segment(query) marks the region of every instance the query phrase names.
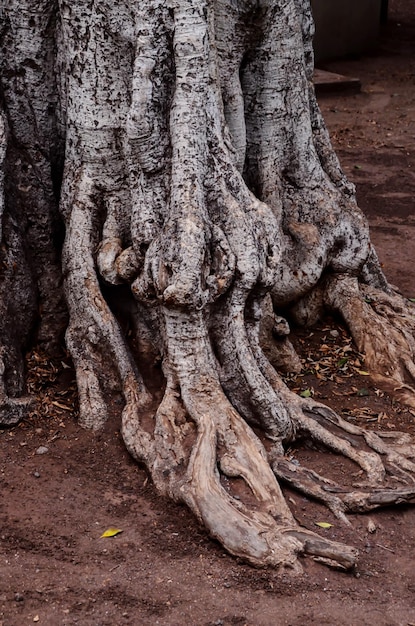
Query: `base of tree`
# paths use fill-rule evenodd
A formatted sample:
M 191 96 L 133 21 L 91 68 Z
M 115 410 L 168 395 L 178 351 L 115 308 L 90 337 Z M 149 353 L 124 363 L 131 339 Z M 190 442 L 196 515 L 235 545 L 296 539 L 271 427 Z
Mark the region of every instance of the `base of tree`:
M 343 318 L 375 381 L 415 408 L 415 309 L 387 284 L 370 241 L 368 226 L 335 154 L 316 101 L 313 85 L 312 20 L 309 0 L 214 1 L 182 0 L 86 4 L 81 2 L 37 3 L 10 1 L 1 33 L 3 44 L 0 126 L 0 314 L 0 420 L 9 425 L 20 421 L 25 411 L 23 353 L 35 326 L 44 345 L 56 344 L 66 319 L 61 300 L 61 280 L 69 315 L 65 340 L 76 370 L 82 426 L 98 430 L 105 424 L 112 393 L 123 390 L 122 435 L 132 456 L 146 465 L 159 492 L 187 505 L 227 550 L 253 564 L 298 569 L 298 554 L 309 554 L 348 569 L 356 564 L 357 551 L 302 529 L 295 520 L 280 489 L 279 480 L 326 505 L 345 524 L 346 514 L 415 499 L 415 447 L 406 436 L 370 432 L 346 422 L 326 406 L 291 393 L 263 353 L 260 341 L 262 309 L 271 298 L 276 317 L 271 332 L 279 338 L 279 364 L 295 372 L 300 362 L 288 339 L 292 320 L 307 326 L 333 310 Z M 284 451 L 303 437 L 354 462 L 366 477 L 352 490 L 291 462 Z M 142 366 L 150 354 L 161 361 L 165 382 L 164 395 L 150 420 L 145 417 L 154 402 Z M 56 204 L 66 230 L 63 244 Z
M 322 559 L 324 563 L 348 569 L 356 565 L 358 554 L 353 548 L 329 541 L 301 528 L 292 517 L 278 483 L 282 483 L 323 504 L 343 523 L 348 524 L 347 513 L 364 513 L 383 506 L 415 502 L 415 447 L 408 434 L 370 431 L 345 421 L 329 408 L 309 398 L 302 398 L 290 391 L 265 358 L 257 340 L 258 334 L 251 328 L 249 334 L 249 351 L 242 336 L 236 344 L 232 370 L 240 372 L 250 355 L 255 357 L 259 370 L 269 386 L 276 406 L 283 406 L 289 416 L 291 429 L 285 438 L 277 437 L 268 423 L 260 425 L 258 415 L 251 420 L 253 430 L 230 403 L 232 392 L 228 379 L 215 376 L 213 367 L 201 378 L 198 359 L 212 360 L 207 328 L 203 338 L 203 315 L 195 316 L 193 330 L 188 316 L 163 310 L 172 353 L 187 367 L 181 371 L 164 361 L 163 367 L 166 379 L 164 398 L 154 414 L 154 420 L 143 422 L 140 417 L 145 408 L 136 400 L 127 405 L 123 414 L 123 437 L 129 451 L 138 460 L 146 464 L 159 491 L 177 501 L 185 502 L 207 528 L 231 553 L 255 565 L 271 565 L 296 570 L 300 567 L 297 558 L 298 554 L 308 554 Z M 354 462 L 363 475 L 354 487 L 344 486 L 290 461 L 284 450 L 304 439 Z M 259 426 L 266 426 L 262 444 L 256 433 Z M 247 375 L 243 382 L 252 398 L 253 391 Z M 246 411 L 239 394 L 240 409 Z M 200 343 L 202 336 L 205 356 Z

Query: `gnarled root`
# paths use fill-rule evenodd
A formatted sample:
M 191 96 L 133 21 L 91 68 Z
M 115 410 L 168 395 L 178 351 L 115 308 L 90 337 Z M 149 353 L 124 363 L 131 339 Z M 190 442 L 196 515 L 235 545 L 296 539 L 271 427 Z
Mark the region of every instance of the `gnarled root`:
M 247 332 L 253 354 L 263 375 L 286 408 L 292 424 L 292 435 L 288 438 L 288 442 L 304 439 L 315 443 L 356 463 L 366 475 L 366 480 L 355 488 L 343 487 L 311 470 L 295 464 L 282 454 L 280 446 L 273 446 L 268 456 L 273 470 L 278 478 L 301 492 L 322 502 L 339 518 L 348 523 L 345 512 L 365 512 L 382 506 L 407 502 L 415 502 L 415 447 L 409 435 L 401 433 L 388 433 L 368 431 L 345 421 L 329 408 L 310 399 L 304 399 L 294 394 L 288 389 L 268 362 L 261 349 L 259 342 L 259 321 L 251 315 L 248 319 Z M 267 433 L 267 422 L 264 420 L 263 428 Z
M 303 415 L 298 414 L 294 419 L 297 426 L 297 438 L 306 438 L 320 445 L 355 462 L 366 473 L 366 480 L 352 487 L 344 487 L 313 471 L 295 464 L 286 457 L 272 455 L 271 464 L 277 477 L 301 492 L 322 502 L 340 519 L 350 524 L 344 513 L 362 513 L 384 506 L 395 504 L 415 502 L 415 463 L 410 459 L 415 459 L 415 448 L 408 435 L 401 433 L 393 434 L 369 431 L 348 423 L 326 407 L 310 401 L 303 401 L 302 406 Z
M 269 465 L 265 450 L 257 437 L 225 397 L 216 373 L 216 365 L 202 313 L 184 314 L 178 311 L 165 311 L 166 337 L 169 354 L 169 366 L 166 371 L 168 381 L 164 398 L 156 414 L 154 432 L 150 434 L 140 422 L 140 416 L 127 410 L 123 416 L 123 436 L 129 450 L 137 458 L 146 462 L 159 489 L 176 500 L 185 502 L 206 526 L 211 535 L 220 541 L 228 551 L 255 565 L 271 565 L 298 569 L 297 555 L 303 553 L 323 557 L 345 568 L 350 568 L 356 563 L 357 550 L 322 538 L 298 526 L 293 518 Z
M 328 280 L 325 292 L 325 303 L 342 315 L 360 352 L 364 354 L 366 367 L 375 383 L 409 406 L 415 409 L 415 307 L 396 292 L 384 291 L 376 287 L 359 283 L 357 278 L 342 275 Z
M 150 397 L 128 350 L 121 330 L 102 294 L 96 272 L 94 254 L 97 244 L 93 226 L 98 210 L 96 202 L 97 190 L 87 172 L 82 167 L 80 179 L 74 187 L 71 213 L 65 240 L 64 253 L 65 288 L 70 315 L 70 321 L 66 335 L 67 344 L 75 365 L 80 405 L 80 423 L 87 428 L 99 429 L 107 418 L 108 399 L 111 392 L 121 384 L 127 406 L 143 408 L 150 401 Z
M 265 357 L 259 345 L 260 302 L 273 275 L 273 265 L 258 261 L 262 248 L 253 236 L 242 246 L 236 221 L 232 223 L 225 210 L 213 214 L 214 224 L 191 207 L 205 207 L 205 203 L 189 194 L 186 203 L 175 204 L 164 233 L 171 232 L 177 248 L 168 250 L 160 236 L 149 245 L 142 274 L 131 284 L 136 297 L 147 303 L 139 305 L 157 331 L 167 383 L 164 397 L 152 421 L 145 416 L 148 395 L 128 353 L 123 335 L 101 293 L 96 273 L 93 251 L 98 247 L 93 235 L 92 222 L 96 212 L 95 189 L 90 177 L 83 173 L 73 200 L 65 250 L 66 284 L 71 315 L 69 337 L 80 386 L 80 404 L 85 426 L 89 414 L 102 419 L 100 408 L 106 405 L 99 361 L 103 352 L 112 356 L 126 398 L 121 431 L 130 454 L 147 465 L 159 492 L 187 504 L 208 530 L 230 552 L 255 565 L 269 565 L 299 570 L 298 555 L 310 554 L 349 569 L 356 563 L 357 553 L 353 548 L 332 542 L 298 526 L 289 509 L 277 479 L 324 503 L 338 518 L 347 522 L 346 513 L 367 511 L 382 505 L 415 501 L 415 450 L 408 437 L 374 433 L 347 423 L 329 409 L 313 401 L 300 398 L 289 391 Z M 354 462 L 367 476 L 359 485 L 345 487 L 291 461 L 284 453 L 284 447 L 304 437 Z M 264 208 L 247 194 L 232 198 L 224 184 L 216 201 L 241 212 L 238 224 L 256 224 L 255 215 Z M 264 447 L 248 423 L 260 428 L 271 443 Z M 185 209 L 192 218 L 190 234 L 181 226 Z M 193 244 L 197 247 L 202 275 L 194 265 Z M 276 226 L 270 219 L 267 233 Z

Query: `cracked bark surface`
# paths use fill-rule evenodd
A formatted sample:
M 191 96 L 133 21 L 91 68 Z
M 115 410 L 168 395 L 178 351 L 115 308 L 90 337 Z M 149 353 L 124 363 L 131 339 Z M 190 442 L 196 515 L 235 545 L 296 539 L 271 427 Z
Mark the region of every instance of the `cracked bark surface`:
M 36 287 L 48 313 L 40 317 L 40 337 L 56 337 L 64 315 L 60 307 L 58 255 L 46 236 L 43 247 L 24 221 L 34 214 L 27 197 L 18 204 L 18 220 L 12 220 L 16 200 L 6 179 L 18 158 L 29 160 L 39 182 L 26 192 L 43 196 L 37 227 L 52 235 L 57 199 L 66 230 L 61 266 L 69 318 L 65 339 L 76 369 L 82 425 L 97 430 L 105 422 L 112 393 L 121 386 L 124 397 L 121 432 L 130 454 L 146 465 L 159 492 L 186 504 L 228 551 L 254 564 L 300 569 L 299 554 L 308 554 L 348 569 L 356 563 L 356 549 L 330 541 L 300 527 L 291 514 L 280 487 L 280 481 L 322 502 L 346 524 L 346 514 L 415 499 L 415 445 L 404 435 L 387 436 L 351 425 L 325 406 L 291 393 L 262 351 L 259 338 L 264 300 L 272 298 L 284 366 L 298 368 L 298 360 L 288 338 L 290 320 L 310 325 L 329 310 L 342 314 L 374 380 L 414 407 L 415 308 L 387 284 L 370 241 L 367 223 L 334 153 L 313 91 L 312 18 L 308 0 L 215 1 L 178 0 L 110 3 L 106 0 L 25 4 L 21 17 L 14 0 L 9 1 L 2 36 L 24 60 L 24 73 L 12 69 L 13 54 L 6 54 L 2 67 L 2 114 L 0 130 L 3 243 L 8 255 L 3 268 L 14 268 L 10 255 L 18 259 L 20 271 L 1 273 L 0 292 L 8 306 L 0 326 L 1 355 L 15 354 L 13 364 L 0 360 L 2 424 L 13 424 L 24 415 L 22 349 L 35 320 Z M 290 462 L 283 450 L 303 437 L 355 462 L 366 478 L 351 489 Z M 146 353 L 160 354 L 165 381 L 163 400 L 157 407 L 145 384 L 137 345 Z M 9 332 L 10 319 L 17 320 L 24 332 L 17 339 Z M 39 86 L 42 80 L 50 92 L 47 108 Z M 33 113 L 22 120 L 21 97 Z M 16 379 L 9 371 L 19 365 L 21 373 Z M 48 268 L 39 280 L 40 261 Z M 18 303 L 30 297 L 30 308 Z M 26 171 L 18 164 L 17 179 Z M 143 418 L 151 410 L 155 419 Z

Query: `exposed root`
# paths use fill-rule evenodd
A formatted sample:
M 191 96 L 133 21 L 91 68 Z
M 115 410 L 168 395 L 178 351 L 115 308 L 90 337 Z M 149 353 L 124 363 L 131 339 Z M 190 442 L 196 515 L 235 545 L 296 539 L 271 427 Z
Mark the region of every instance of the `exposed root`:
M 361 285 L 356 278 L 349 276 L 331 277 L 327 283 L 325 294 L 326 303 L 342 315 L 360 352 L 364 353 L 366 366 L 375 384 L 389 392 L 410 407 L 415 408 L 415 307 L 396 292 L 387 293 L 369 285 Z
M 214 360 L 202 314 L 189 315 L 165 310 L 166 333 L 171 361 L 167 372 L 167 386 L 164 398 L 156 413 L 154 432 L 149 434 L 140 420 L 140 415 L 125 411 L 123 417 L 123 436 L 128 448 L 138 459 L 146 462 L 160 491 L 179 501 L 184 501 L 204 524 L 212 536 L 219 540 L 229 552 L 257 566 L 269 565 L 299 570 L 298 554 L 307 554 L 325 558 L 339 566 L 350 569 L 356 562 L 358 552 L 352 548 L 327 540 L 299 527 L 294 520 L 268 462 L 265 450 L 257 437 L 224 396 L 214 365 Z
M 18 398 L 1 398 L 0 403 L 0 427 L 13 426 L 19 423 L 27 414 L 30 407 L 33 403 L 33 398 L 27 397 L 20 397 Z
M 403 503 L 415 503 L 415 465 L 411 459 L 415 459 L 415 447 L 407 435 L 400 433 L 388 434 L 369 431 L 347 423 L 326 407 L 305 400 L 303 410 L 306 415 L 298 418 L 298 437 L 303 436 L 355 462 L 366 474 L 366 480 L 353 487 L 344 487 L 306 468 L 296 465 L 288 459 L 273 455 L 271 462 L 274 471 L 279 478 L 301 492 L 322 502 L 339 518 L 348 523 L 345 513 L 362 513 L 384 506 Z
M 348 523 L 344 513 L 369 511 L 380 506 L 415 501 L 415 446 L 408 434 L 399 433 L 388 433 L 368 431 L 345 421 L 329 408 L 310 399 L 304 399 L 290 392 L 266 359 L 259 345 L 259 322 L 251 316 L 247 327 L 253 353 L 262 372 L 288 411 L 293 427 L 293 440 L 305 439 L 311 441 L 349 459 L 358 465 L 366 473 L 366 479 L 357 489 L 345 488 L 310 470 L 296 465 L 282 455 L 279 447 L 273 446 L 269 456 L 271 465 L 277 477 L 304 493 L 322 502 L 339 518 Z
M 137 408 L 136 395 L 140 396 L 141 408 L 151 399 L 128 350 L 121 330 L 102 294 L 98 281 L 95 267 L 94 252 L 97 245 L 93 227 L 93 221 L 97 211 L 95 199 L 97 191 L 87 173 L 83 170 L 73 200 L 73 204 L 65 241 L 64 254 L 65 287 L 70 315 L 70 320 L 66 335 L 67 344 L 75 365 L 80 406 L 80 423 L 86 427 L 96 429 L 101 427 L 107 418 L 108 397 L 111 391 L 117 387 L 119 376 L 128 409 L 130 402 L 132 410 Z
M 195 290 L 182 282 L 181 289 L 169 281 L 161 239 L 150 245 L 146 270 L 132 288 L 139 298 L 145 290 L 136 286 L 146 280 L 164 307 L 155 306 L 159 313 L 159 330 L 162 336 L 164 373 L 167 381 L 164 397 L 151 422 L 142 418 L 142 406 L 131 387 L 131 397 L 123 413 L 123 436 L 127 447 L 136 459 L 145 462 L 159 491 L 178 501 L 185 502 L 214 537 L 219 540 L 229 552 L 255 565 L 286 567 L 297 571 L 299 554 L 309 554 L 348 569 L 356 563 L 357 552 L 352 548 L 328 541 L 296 525 L 276 478 L 327 506 L 334 515 L 348 525 L 347 513 L 367 512 L 384 505 L 415 502 L 415 447 L 406 435 L 367 431 L 343 420 L 333 411 L 310 399 L 304 399 L 290 392 L 259 348 L 260 302 L 267 289 L 258 287 L 255 295 L 254 284 L 260 284 L 259 276 L 266 276 L 260 262 L 253 270 L 248 255 L 239 251 L 235 257 L 238 278 L 229 289 L 229 277 L 226 279 L 227 293 L 218 298 L 208 311 L 205 303 L 193 298 L 194 293 L 200 293 L 199 277 L 194 275 Z M 295 464 L 284 454 L 283 446 L 304 438 L 354 462 L 365 476 L 359 484 L 343 486 L 314 471 Z M 246 197 L 238 200 L 226 196 L 229 192 L 225 188 L 220 191 L 227 205 L 236 207 L 247 224 Z M 345 297 L 335 301 L 330 280 L 319 288 L 320 302 L 323 297 L 334 308 L 344 303 Z M 260 428 L 272 442 L 268 454 L 247 422 Z M 239 237 L 227 228 L 229 245 L 226 253 L 228 260 Z M 192 236 L 204 231 L 201 240 L 206 245 L 206 230 L 213 228 L 201 219 L 202 230 L 192 229 Z M 220 229 L 226 229 L 226 212 L 223 213 Z M 176 274 L 193 276 L 189 268 Z M 158 255 L 151 255 L 151 245 L 157 246 Z M 175 217 L 169 227 L 175 232 Z M 366 306 L 358 292 L 359 302 Z
M 213 320 L 213 335 L 215 339 L 215 347 L 219 358 L 221 383 L 232 403 L 249 423 L 260 426 L 269 438 L 279 440 L 289 438 L 292 433 L 292 423 L 283 401 L 270 384 L 259 368 L 256 357 L 251 348 L 246 329 L 243 300 L 240 304 L 234 294 L 230 294 L 224 303 L 220 303 Z

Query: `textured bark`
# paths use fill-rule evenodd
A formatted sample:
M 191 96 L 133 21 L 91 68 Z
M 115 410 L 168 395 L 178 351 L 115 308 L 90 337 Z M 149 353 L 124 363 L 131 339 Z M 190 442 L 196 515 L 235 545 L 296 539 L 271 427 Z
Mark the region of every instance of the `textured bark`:
M 358 558 L 354 548 L 333 543 L 297 526 L 278 485 L 280 480 L 325 503 L 346 524 L 346 514 L 415 499 L 415 448 L 405 435 L 389 437 L 350 425 L 325 406 L 292 394 L 262 352 L 260 338 L 262 310 L 272 297 L 280 364 L 298 370 L 299 361 L 289 340 L 289 320 L 309 325 L 329 310 L 341 313 L 366 361 L 373 377 L 414 408 L 415 309 L 388 286 L 370 242 L 368 227 L 334 153 L 313 90 L 312 18 L 308 0 L 188 0 L 119 2 L 8 0 L 2 25 L 2 107 L 0 126 L 1 307 L 0 326 L 1 424 L 13 424 L 23 417 L 25 406 L 22 354 L 36 327 L 38 340 L 51 349 L 65 326 L 61 276 L 69 315 L 65 339 L 76 369 L 82 425 L 96 430 L 105 422 L 113 392 L 121 388 L 124 398 L 122 433 L 130 454 L 147 465 L 158 491 L 187 504 L 226 549 L 254 564 L 298 568 L 298 554 L 311 554 L 349 569 Z M 366 482 L 352 491 L 289 461 L 283 450 L 299 437 L 307 437 L 354 461 L 366 474 Z M 139 365 L 157 354 L 161 359 L 166 388 L 158 406 L 147 389 Z M 57 204 L 65 227 L 65 239 L 61 250 Z

